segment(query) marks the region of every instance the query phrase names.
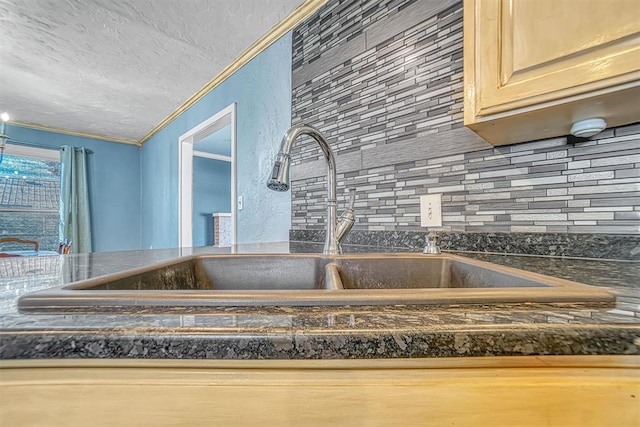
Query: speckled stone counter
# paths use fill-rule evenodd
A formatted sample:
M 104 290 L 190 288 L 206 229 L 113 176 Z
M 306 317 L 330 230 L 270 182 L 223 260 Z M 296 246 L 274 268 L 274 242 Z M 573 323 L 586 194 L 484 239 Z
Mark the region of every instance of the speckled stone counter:
M 628 260 L 640 261 L 640 235 L 599 234 L 538 233 L 471 232 L 437 231 L 440 247 L 445 250 L 458 250 L 518 254 Z M 423 229 L 418 231 L 378 231 L 352 230 L 345 240 L 345 244 L 383 247 L 405 248 L 417 250 L 423 248 L 428 232 Z M 324 230 L 290 230 L 290 240 L 305 242 L 324 242 Z
M 427 306 L 223 308 L 209 311 L 151 312 L 139 311 L 128 314 L 57 315 L 53 314 L 22 314 L 17 311 L 16 300 L 23 294 L 65 283 L 161 262 L 185 255 L 211 253 L 285 253 L 321 252 L 322 244 L 286 242 L 262 245 L 239 245 L 233 248 L 207 248 L 134 251 L 46 257 L 0 259 L 0 358 L 168 358 L 279 359 L 431 357 L 553 354 L 640 354 L 640 263 L 632 261 L 613 261 L 466 253 L 460 255 L 609 288 L 617 295 L 616 307 L 600 304 L 524 304 Z M 398 249 L 380 247 L 346 246 L 347 252 L 390 252 Z

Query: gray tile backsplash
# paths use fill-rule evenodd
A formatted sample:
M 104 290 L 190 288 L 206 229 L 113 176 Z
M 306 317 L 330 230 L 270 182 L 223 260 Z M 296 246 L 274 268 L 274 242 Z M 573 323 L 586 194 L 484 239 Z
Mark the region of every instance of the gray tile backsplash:
M 494 148 L 463 126 L 462 35 L 462 7 L 460 2 L 445 0 L 331 1 L 293 32 L 293 75 L 292 120 L 294 124 L 305 122 L 319 128 L 327 137 L 336 155 L 340 208 L 346 204 L 346 187 L 356 186 L 357 231 L 420 231 L 419 195 L 443 193 L 443 231 L 485 232 L 640 234 L 640 124 L 607 130 L 585 142 L 569 144 L 564 137 Z M 325 219 L 325 164 L 315 143 L 297 145 L 292 156 L 292 229 L 310 230 L 323 228 Z

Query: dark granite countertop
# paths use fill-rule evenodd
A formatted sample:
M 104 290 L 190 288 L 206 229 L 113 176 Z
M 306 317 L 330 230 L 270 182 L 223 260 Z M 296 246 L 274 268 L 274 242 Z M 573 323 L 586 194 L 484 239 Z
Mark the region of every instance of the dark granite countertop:
M 16 300 L 23 294 L 82 279 L 98 276 L 193 254 L 232 253 L 231 248 L 193 248 L 117 252 L 45 257 L 6 258 L 0 260 L 0 359 L 33 358 L 167 358 L 280 359 L 427 357 L 557 354 L 640 354 L 640 263 L 636 261 L 619 261 L 466 253 L 460 255 L 612 289 L 617 297 L 616 306 L 569 304 L 516 304 L 427 306 L 222 308 L 212 312 L 139 312 L 128 314 L 57 315 L 53 314 L 22 314 L 17 311 Z M 233 253 L 288 253 L 321 252 L 322 244 L 284 242 L 259 245 L 237 245 Z M 406 252 L 406 248 L 354 246 L 344 248 L 349 252 Z

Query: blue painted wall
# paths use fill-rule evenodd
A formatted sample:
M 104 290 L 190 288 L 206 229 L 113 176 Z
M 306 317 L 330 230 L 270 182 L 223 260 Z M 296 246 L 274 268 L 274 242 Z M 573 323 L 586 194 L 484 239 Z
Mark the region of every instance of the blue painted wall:
M 223 161 L 199 157 L 194 157 L 193 162 L 193 246 L 214 245 L 212 212 L 225 213 L 231 212 L 231 163 Z
M 269 175 L 274 157 L 278 150 L 282 136 L 291 125 L 291 34 L 287 34 L 243 67 L 164 128 L 144 144 L 141 155 L 141 184 L 142 244 L 143 248 L 177 247 L 178 240 L 178 137 L 233 103 L 237 103 L 237 194 L 244 197 L 245 210 L 238 211 L 237 234 L 239 243 L 282 241 L 288 240 L 291 219 L 291 193 L 277 193 L 266 189 L 266 181 Z
M 140 225 L 140 176 L 139 172 L 140 150 L 135 146 L 15 126 L 7 124 L 6 131 L 10 139 L 37 144 L 55 149 L 63 145 L 88 148 L 94 153 L 89 156 L 89 167 L 92 190 L 91 196 L 93 251 L 106 251 L 140 249 L 141 238 Z

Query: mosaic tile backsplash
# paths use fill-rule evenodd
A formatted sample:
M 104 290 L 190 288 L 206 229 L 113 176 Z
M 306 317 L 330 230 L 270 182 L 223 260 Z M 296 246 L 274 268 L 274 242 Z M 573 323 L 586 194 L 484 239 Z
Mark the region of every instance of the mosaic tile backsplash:
M 339 209 L 346 205 L 346 188 L 355 185 L 357 221 L 354 231 L 420 231 L 419 195 L 443 193 L 443 231 L 478 232 L 640 234 L 640 123 L 608 130 L 585 142 L 571 143 L 564 137 L 494 148 L 463 126 L 462 35 L 462 5 L 459 1 L 443 0 L 344 1 L 333 0 L 295 30 L 293 36 L 293 68 L 292 123 L 308 123 L 318 128 L 327 136 L 337 158 Z M 315 143 L 307 142 L 296 146 L 292 158 L 292 230 L 323 229 L 326 213 L 325 163 Z

